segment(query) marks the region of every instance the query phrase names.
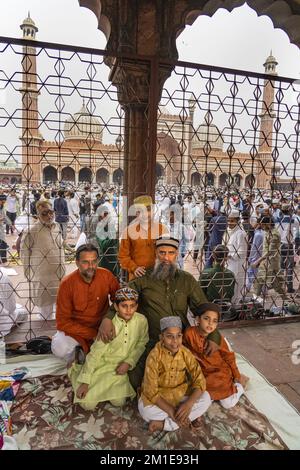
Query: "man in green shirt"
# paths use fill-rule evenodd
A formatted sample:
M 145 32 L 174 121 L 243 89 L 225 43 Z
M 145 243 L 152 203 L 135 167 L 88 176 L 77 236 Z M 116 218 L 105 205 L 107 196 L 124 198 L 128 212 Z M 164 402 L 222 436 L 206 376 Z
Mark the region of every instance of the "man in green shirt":
M 149 326 L 149 341 L 144 354 L 134 370 L 129 373 L 130 381 L 134 388 L 140 385 L 143 375 L 145 362 L 147 355 L 159 339 L 160 329 L 160 319 L 169 316 L 180 316 L 184 328 L 189 325 L 187 317 L 188 308 L 192 309 L 206 302 L 208 302 L 199 284 L 192 275 L 178 268 L 177 261 L 179 241 L 169 236 L 163 236 L 156 240 L 156 260 L 154 268 L 148 269 L 145 275 L 130 281 L 128 285 L 139 293 L 139 306 L 138 311 L 146 316 Z M 106 316 L 101 323 L 98 334 L 103 341 L 107 342 L 115 337 L 115 331 L 111 320 L 116 312 L 111 308 Z M 208 337 L 207 354 L 211 353 L 219 347 L 220 339 L 220 333 L 217 331 Z
M 214 249 L 212 254 L 213 258 L 213 267 L 204 269 L 200 276 L 199 281 L 201 287 L 209 302 L 221 301 L 230 302 L 234 294 L 234 289 L 236 281 L 234 274 L 231 270 L 225 268 L 226 263 L 229 251 L 225 245 L 217 245 Z

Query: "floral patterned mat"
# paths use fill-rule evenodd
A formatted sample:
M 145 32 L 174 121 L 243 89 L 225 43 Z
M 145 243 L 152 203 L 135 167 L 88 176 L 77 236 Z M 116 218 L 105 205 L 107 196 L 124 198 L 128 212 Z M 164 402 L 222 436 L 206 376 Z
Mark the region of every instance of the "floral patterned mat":
M 174 432 L 157 432 L 153 435 L 149 435 L 146 424 L 138 414 L 136 401 L 127 404 L 121 409 L 113 407 L 107 402 L 102 404 L 93 412 L 84 411 L 80 406 L 72 404 L 72 388 L 67 377 L 44 376 L 44 377 L 26 380 L 22 383 L 11 411 L 13 426 L 13 433 L 20 449 L 100 449 L 104 450 L 139 449 L 151 449 L 212 450 L 225 449 L 282 450 L 287 448 L 279 436 L 269 423 L 266 417 L 256 410 L 246 397 L 242 397 L 238 405 L 230 410 L 224 410 L 216 401 L 202 418 L 203 424 L 200 429 L 180 429 Z

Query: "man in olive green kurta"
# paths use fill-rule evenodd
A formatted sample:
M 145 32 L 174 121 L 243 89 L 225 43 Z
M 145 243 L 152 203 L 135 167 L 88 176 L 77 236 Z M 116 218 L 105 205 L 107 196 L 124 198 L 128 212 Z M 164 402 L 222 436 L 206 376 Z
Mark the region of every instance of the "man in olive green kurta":
M 252 266 L 254 268 L 259 267 L 258 272 L 253 287 L 254 293 L 260 297 L 264 284 L 271 288 L 271 287 L 284 298 L 286 297 L 285 286 L 285 281 L 280 263 L 281 259 L 281 237 L 278 231 L 274 226 L 274 222 L 270 216 L 263 216 L 260 221 L 262 228 L 265 232 L 262 257 L 257 260 Z
M 178 241 L 169 237 L 162 237 L 156 241 L 156 254 L 157 258 L 155 267 L 147 270 L 145 275 L 130 281 L 129 286 L 134 289 L 139 293 L 139 304 L 138 311 L 147 317 L 149 328 L 149 342 L 143 355 L 140 359 L 135 369 L 129 372 L 130 381 L 135 389 L 140 385 L 143 377 L 144 368 L 147 355 L 159 339 L 160 329 L 160 319 L 167 316 L 180 316 L 184 328 L 189 325 L 187 317 L 188 307 L 192 310 L 195 307 L 207 302 L 207 300 L 199 284 L 192 275 L 182 270 L 178 269 L 176 262 L 178 251 Z M 114 309 L 111 308 L 100 326 L 99 334 L 104 341 L 109 341 L 115 336 L 110 321 L 114 316 Z M 207 338 L 218 345 L 220 341 L 220 335 L 217 330 Z
M 217 245 L 214 249 L 212 255 L 213 255 L 214 265 L 213 267 L 204 269 L 201 274 L 199 280 L 200 285 L 204 292 L 209 302 L 224 301 L 230 302 L 234 294 L 235 285 L 236 283 L 234 273 L 228 269 L 225 268 L 225 265 L 229 251 L 227 247 L 223 245 Z

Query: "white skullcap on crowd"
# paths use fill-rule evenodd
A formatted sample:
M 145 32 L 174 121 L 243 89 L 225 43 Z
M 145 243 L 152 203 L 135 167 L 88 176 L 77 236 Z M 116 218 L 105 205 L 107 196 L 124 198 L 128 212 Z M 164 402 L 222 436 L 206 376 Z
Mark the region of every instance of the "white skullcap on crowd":
M 239 210 L 233 209 L 229 212 L 228 217 L 231 218 L 240 218 L 240 212 L 238 211 Z

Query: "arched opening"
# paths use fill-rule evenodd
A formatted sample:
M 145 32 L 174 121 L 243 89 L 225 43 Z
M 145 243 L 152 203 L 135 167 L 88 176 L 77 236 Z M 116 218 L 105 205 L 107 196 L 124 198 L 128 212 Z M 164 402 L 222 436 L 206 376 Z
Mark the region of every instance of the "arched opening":
M 237 174 L 234 177 L 234 184 L 238 187 L 242 186 L 241 185 L 241 181 L 242 179 L 241 175 Z
M 16 184 L 18 181 L 16 177 L 11 177 L 11 184 Z
M 298 4 L 290 2 L 287 0 L 248 0 L 247 3 L 243 0 L 229 0 L 225 2 L 217 2 L 210 0 L 205 0 L 196 10 L 195 6 L 195 2 L 191 1 L 189 5 L 182 8 L 181 17 L 176 26 L 177 30 L 176 38 L 180 38 L 181 44 L 185 42 L 186 38 L 183 33 L 192 28 L 184 28 L 188 25 L 190 26 L 196 23 L 199 30 L 209 23 L 211 24 L 211 20 L 217 17 L 224 21 L 224 17 L 228 17 L 229 13 L 234 14 L 237 19 L 235 25 L 237 30 L 242 31 L 243 24 L 240 22 L 244 20 L 243 12 L 250 12 L 255 19 L 259 21 L 269 18 L 271 22 L 266 22 L 267 27 L 275 29 L 279 28 L 279 35 L 283 30 L 287 35 L 290 42 L 297 45 L 300 49 L 300 17 Z M 182 60 L 194 60 L 196 59 L 184 57 L 179 50 L 179 58 Z M 227 66 L 237 68 L 236 65 L 231 63 Z M 206 31 L 202 32 L 205 38 Z M 252 33 L 255 38 L 255 30 Z M 253 31 L 252 23 L 250 26 Z M 179 46 L 179 40 L 176 45 Z M 234 26 L 230 25 L 229 29 Z
M 81 169 L 80 168 L 79 175 L 79 182 L 83 182 L 90 183 L 92 182 L 92 172 L 90 168 L 85 167 Z
M 219 186 L 225 186 L 228 180 L 228 175 L 225 173 L 224 173 L 220 175 L 219 182 Z
M 279 165 L 292 167 L 293 149 L 294 155 L 299 153 L 299 144 L 295 134 L 293 136 L 294 142 L 290 148 L 293 123 L 287 118 L 281 121 L 277 128 L 275 108 L 282 107 L 282 102 L 291 100 L 297 108 L 297 91 L 291 99 L 287 92 L 277 92 L 273 81 L 265 79 L 257 89 L 252 83 L 251 100 L 254 95 L 258 106 L 255 119 L 252 105 L 248 100 L 249 89 L 243 88 L 242 80 L 224 75 L 220 80 L 209 77 L 204 84 L 206 91 L 200 95 L 192 85 L 185 87 L 190 97 L 189 105 L 185 105 L 182 115 L 190 116 L 192 121 L 192 136 L 202 125 L 206 124 L 207 134 L 203 133 L 203 141 L 212 137 L 211 132 L 213 124 L 217 125 L 224 142 L 223 152 L 211 152 L 212 143 L 202 150 L 191 151 L 192 158 L 196 160 L 202 153 L 211 163 L 215 158 L 216 170 L 229 174 L 228 178 L 221 175 L 219 185 L 237 189 L 254 187 L 267 189 L 271 188 L 270 174 L 278 160 Z M 290 42 L 300 46 L 300 9 L 287 0 L 260 0 L 216 2 L 212 0 L 197 2 L 187 0 L 177 26 L 177 49 L 180 60 L 200 64 L 205 63 L 214 66 L 247 70 L 254 73 L 264 73 L 292 77 L 298 75 L 298 70 L 293 68 L 293 57 L 300 59 L 300 53 Z M 259 174 L 256 153 L 269 152 L 270 165 L 265 165 L 264 175 Z M 209 37 L 217 37 L 221 27 L 224 33 L 218 47 L 207 46 L 202 38 Z M 284 175 L 276 175 L 276 182 L 292 179 L 287 170 Z M 239 40 L 239 48 L 232 40 L 232 34 L 227 32 L 234 31 Z M 282 148 L 278 152 L 274 145 L 276 138 L 282 142 Z M 166 98 L 163 105 L 168 107 L 172 101 Z M 223 97 L 223 85 L 228 88 Z M 186 77 L 177 77 L 183 83 Z M 234 96 L 234 106 L 232 104 L 230 96 Z M 242 107 L 235 106 L 239 100 Z M 168 90 L 169 96 L 173 96 L 172 91 Z M 186 84 L 191 83 L 188 76 Z M 191 47 L 196 43 L 200 47 Z M 249 154 L 253 160 L 250 164 Z M 290 40 L 286 36 L 282 31 L 286 32 Z M 211 100 L 213 94 L 216 100 Z M 234 50 L 234 54 L 229 53 Z
M 254 187 L 255 183 L 255 178 L 253 174 L 249 174 L 249 176 L 248 174 L 245 180 L 245 188 L 248 188 L 252 189 Z
M 164 174 L 164 170 L 162 165 L 158 163 L 156 163 L 156 170 L 155 168 L 156 174 L 156 183 L 163 178 Z
M 206 175 L 206 185 L 209 186 L 213 186 L 214 184 L 215 179 L 215 175 L 211 172 Z
M 199 186 L 201 181 L 201 177 L 200 173 L 196 172 L 194 172 L 191 176 L 191 185 L 194 186 Z
M 66 167 L 62 169 L 61 177 L 62 181 L 67 181 L 75 183 L 75 172 L 73 168 L 69 167 Z
M 48 166 L 43 169 L 43 182 L 46 183 L 53 183 L 57 181 L 57 169 L 52 166 Z
M 165 132 L 166 123 L 158 121 L 157 148 L 157 163 L 162 166 L 163 172 L 162 176 L 163 178 L 163 184 L 176 184 L 176 177 L 180 169 L 180 155 L 178 155 L 178 142 L 172 137 Z
M 113 181 L 115 184 L 122 185 L 123 183 L 123 170 L 120 168 L 119 168 L 113 172 Z
M 109 174 L 108 170 L 104 168 L 101 168 L 97 170 L 96 175 L 96 183 L 99 184 L 108 184 L 109 182 Z

